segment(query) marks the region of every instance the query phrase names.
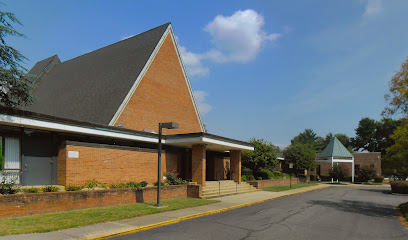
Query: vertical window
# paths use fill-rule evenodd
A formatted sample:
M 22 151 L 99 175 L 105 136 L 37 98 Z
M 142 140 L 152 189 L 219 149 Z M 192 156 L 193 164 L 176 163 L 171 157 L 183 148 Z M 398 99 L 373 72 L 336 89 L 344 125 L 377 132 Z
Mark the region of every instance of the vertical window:
M 2 147 L 2 152 L 4 159 L 4 166 L 2 171 L 0 171 L 0 178 L 1 180 L 4 176 L 8 182 L 13 180 L 16 184 L 19 184 L 20 168 L 20 139 L 15 137 L 8 137 L 0 136 Z

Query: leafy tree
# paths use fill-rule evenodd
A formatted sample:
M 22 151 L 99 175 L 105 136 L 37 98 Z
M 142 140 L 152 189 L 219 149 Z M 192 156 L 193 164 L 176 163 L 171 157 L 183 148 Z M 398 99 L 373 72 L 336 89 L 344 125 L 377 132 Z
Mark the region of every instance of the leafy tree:
M 262 169 L 270 169 L 274 167 L 274 166 L 278 164 L 278 160 L 276 157 L 276 151 L 280 148 L 278 148 L 271 143 L 263 139 L 256 139 L 254 138 L 249 141 L 255 145 L 254 151 L 244 151 L 242 154 L 242 166 L 246 167 L 252 170 L 254 174 L 258 173 Z
M 293 144 L 286 148 L 283 152 L 286 161 L 287 161 L 294 164 L 296 168 L 301 169 L 313 169 L 316 167 L 315 158 L 315 150 L 310 147 L 309 145 L 301 143 L 295 143 L 297 144 Z
M 20 21 L 15 16 L 13 13 L 0 11 L 0 81 L 0 104 L 7 107 L 16 107 L 20 105 L 26 105 L 32 103 L 32 99 L 30 95 L 30 83 L 25 78 L 24 72 L 26 69 L 20 64 L 26 59 L 19 51 L 8 45 L 5 39 L 6 37 L 11 36 L 24 37 L 24 35 L 17 31 L 12 25 L 13 23 L 21 25 Z
M 406 122 L 400 126 L 395 130 L 393 135 L 391 135 L 391 139 L 396 143 L 386 149 L 386 154 L 384 158 L 387 170 L 391 170 L 396 169 L 398 175 L 402 175 L 406 178 L 408 175 L 408 122 Z
M 385 118 L 378 121 L 368 118 L 361 119 L 357 128 L 355 129 L 356 133 L 356 137 L 351 139 L 351 144 L 356 151 L 362 150 L 366 150 L 370 152 L 381 152 L 383 156 L 387 147 L 393 145 L 394 140 L 391 139 L 390 136 L 393 132 L 402 122 L 402 120 L 394 120 L 389 118 Z
M 329 171 L 329 176 L 334 179 L 339 180 L 344 180 L 349 177 L 349 175 L 347 169 L 346 169 L 340 165 L 334 165 Z
M 389 83 L 389 93 L 384 96 L 386 101 L 389 102 L 389 106 L 385 108 L 381 115 L 386 116 L 392 115 L 396 113 L 401 113 L 408 116 L 408 57 L 401 65 L 400 71 L 397 72 L 392 78 Z
M 319 137 L 317 135 L 312 129 L 305 129 L 304 132 L 302 132 L 296 136 L 291 140 L 291 145 L 302 144 L 308 145 L 308 146 L 316 152 L 317 152 L 321 151 L 323 146 L 321 145 L 322 143 L 322 139 Z

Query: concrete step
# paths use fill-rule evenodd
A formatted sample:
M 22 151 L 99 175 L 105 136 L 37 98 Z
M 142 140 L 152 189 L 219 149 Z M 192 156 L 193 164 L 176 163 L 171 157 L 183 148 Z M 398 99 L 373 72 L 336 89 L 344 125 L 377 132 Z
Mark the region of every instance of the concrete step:
M 228 187 L 214 188 L 203 188 L 203 192 L 208 191 L 221 191 L 237 189 L 242 190 L 247 189 L 249 190 L 255 188 L 251 186 L 230 186 L 232 187 Z
M 202 198 L 209 198 L 223 196 L 237 194 L 247 193 L 249 192 L 260 191 L 257 189 L 252 189 L 254 190 L 240 191 L 235 191 L 221 192 L 221 194 L 216 193 L 212 193 L 204 194 L 204 192 Z

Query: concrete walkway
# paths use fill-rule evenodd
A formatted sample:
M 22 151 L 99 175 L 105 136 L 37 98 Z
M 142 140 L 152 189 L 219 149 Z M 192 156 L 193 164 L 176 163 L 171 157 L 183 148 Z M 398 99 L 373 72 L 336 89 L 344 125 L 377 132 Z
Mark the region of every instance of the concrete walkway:
M 0 240 L 8 239 L 13 240 L 21 240 L 25 239 L 36 240 L 52 239 L 56 240 L 77 239 L 97 239 L 101 237 L 118 234 L 126 232 L 136 232 L 142 230 L 175 223 L 184 220 L 237 208 L 247 206 L 281 197 L 327 187 L 331 185 L 325 184 L 320 184 L 314 186 L 291 190 L 280 192 L 259 191 L 235 195 L 211 198 L 222 202 L 202 206 L 166 212 L 129 219 L 103 223 L 76 228 L 66 229 L 52 232 L 4 236 L 0 238 Z

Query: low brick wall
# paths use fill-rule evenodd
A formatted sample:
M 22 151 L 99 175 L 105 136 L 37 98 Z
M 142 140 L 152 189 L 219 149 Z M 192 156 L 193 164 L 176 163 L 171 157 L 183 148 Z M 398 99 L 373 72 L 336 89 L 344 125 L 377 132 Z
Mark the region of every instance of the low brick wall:
M 88 208 L 110 206 L 125 204 L 153 201 L 157 200 L 157 187 L 146 187 L 144 188 L 94 190 L 79 191 L 71 192 L 41 193 L 20 194 L 10 195 L 0 195 L 0 218 L 3 218 L 36 214 L 69 210 Z M 172 186 L 165 186 L 161 187 L 161 199 L 182 198 L 188 197 L 195 198 L 201 197 L 201 187 L 197 185 L 176 185 Z
M 305 178 L 292 178 L 290 181 L 289 177 L 288 179 L 277 179 L 259 180 L 249 181 L 247 182 L 258 189 L 261 189 L 265 187 L 276 186 L 289 185 L 290 183 L 291 180 L 292 182 L 292 184 L 295 184 L 303 182 L 307 182 L 307 179 Z

